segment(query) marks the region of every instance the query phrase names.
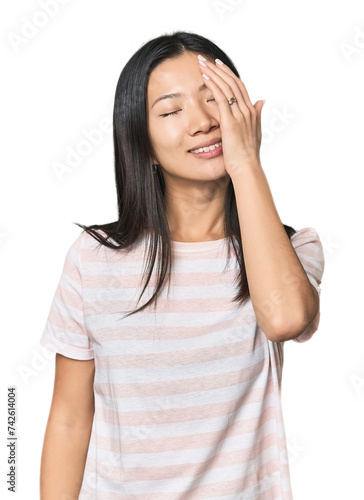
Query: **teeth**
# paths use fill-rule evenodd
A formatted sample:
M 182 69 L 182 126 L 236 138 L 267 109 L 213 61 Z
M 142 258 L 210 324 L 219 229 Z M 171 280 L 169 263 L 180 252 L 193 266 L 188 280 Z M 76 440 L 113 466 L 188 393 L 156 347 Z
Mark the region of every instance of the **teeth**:
M 192 154 L 193 153 L 207 152 L 216 148 L 222 145 L 222 141 L 219 142 L 213 145 L 207 147 L 201 148 L 195 150 L 191 150 Z

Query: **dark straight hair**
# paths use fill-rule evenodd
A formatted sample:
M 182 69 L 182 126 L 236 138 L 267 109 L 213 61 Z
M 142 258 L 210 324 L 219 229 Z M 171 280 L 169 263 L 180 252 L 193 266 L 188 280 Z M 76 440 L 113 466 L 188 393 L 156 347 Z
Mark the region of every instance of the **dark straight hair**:
M 186 52 L 202 54 L 211 60 L 219 58 L 240 78 L 238 71 L 230 58 L 215 43 L 195 33 L 182 31 L 177 31 L 152 39 L 140 47 L 125 65 L 121 72 L 116 89 L 113 114 L 114 163 L 118 211 L 118 220 L 105 224 L 95 224 L 88 226 L 74 223 L 96 239 L 100 244 L 115 250 L 130 250 L 136 247 L 140 238 L 145 236 L 150 240 L 148 258 L 147 278 L 137 303 L 138 304 L 151 278 L 157 254 L 159 258 L 157 285 L 151 298 L 142 306 L 128 313 L 125 317 L 143 310 L 152 304 L 156 307 L 157 298 L 164 287 L 167 274 L 170 285 L 172 257 L 170 232 L 165 212 L 164 198 L 165 186 L 162 172 L 158 167 L 156 175 L 152 170 L 152 161 L 153 149 L 149 138 L 147 118 L 147 91 L 149 76 L 156 67 L 167 59 L 179 57 Z M 231 179 L 230 179 L 224 205 L 224 229 L 227 240 L 233 248 L 240 268 L 239 278 L 239 291 L 233 300 L 245 305 L 250 296 L 246 273 L 235 195 Z M 282 224 L 289 239 L 297 231 L 291 227 Z

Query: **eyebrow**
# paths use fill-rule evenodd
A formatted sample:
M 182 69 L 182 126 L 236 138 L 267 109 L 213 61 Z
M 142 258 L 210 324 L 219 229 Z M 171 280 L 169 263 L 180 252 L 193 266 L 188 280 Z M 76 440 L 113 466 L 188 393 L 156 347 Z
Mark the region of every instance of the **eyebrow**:
M 182 93 L 170 93 L 168 94 L 162 95 L 157 98 L 154 102 L 151 107 L 151 109 L 160 101 L 164 99 L 172 99 L 178 97 L 180 97 L 184 94 Z M 208 89 L 204 82 L 198 89 L 198 91 L 202 91 Z

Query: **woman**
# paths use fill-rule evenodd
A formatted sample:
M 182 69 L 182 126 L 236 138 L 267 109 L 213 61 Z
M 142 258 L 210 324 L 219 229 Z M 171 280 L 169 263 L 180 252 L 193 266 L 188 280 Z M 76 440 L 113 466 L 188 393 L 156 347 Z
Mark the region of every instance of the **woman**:
M 280 221 L 260 160 L 262 100 L 253 105 L 232 61 L 218 46 L 200 35 L 179 31 L 150 40 L 137 51 L 122 70 L 116 90 L 114 116 L 115 171 L 118 202 L 118 220 L 110 224 L 86 226 L 67 253 L 64 268 L 40 343 L 57 353 L 54 394 L 44 441 L 41 469 L 41 495 L 45 498 L 112 499 L 116 498 L 195 499 L 292 499 L 280 395 L 284 341 L 306 342 L 318 328 L 320 284 L 324 268 L 323 248 L 316 230 L 309 227 L 296 231 Z

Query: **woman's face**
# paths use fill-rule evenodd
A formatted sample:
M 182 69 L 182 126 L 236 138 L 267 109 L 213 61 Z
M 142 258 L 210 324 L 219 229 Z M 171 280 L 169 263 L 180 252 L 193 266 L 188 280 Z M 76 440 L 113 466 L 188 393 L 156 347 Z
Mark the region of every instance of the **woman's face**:
M 160 165 L 165 178 L 196 180 L 213 180 L 227 175 L 224 165 L 222 153 L 208 158 L 199 157 L 188 151 L 197 148 L 201 144 L 221 141 L 221 134 L 219 122 L 220 114 L 212 92 L 206 85 L 199 66 L 197 54 L 188 52 L 183 55 L 173 59 L 166 60 L 154 69 L 149 78 L 147 96 L 148 124 L 149 135 L 155 154 L 152 161 Z M 179 97 L 167 98 L 156 101 L 160 96 L 172 93 L 181 93 Z M 177 112 L 167 116 L 161 116 L 172 112 Z

